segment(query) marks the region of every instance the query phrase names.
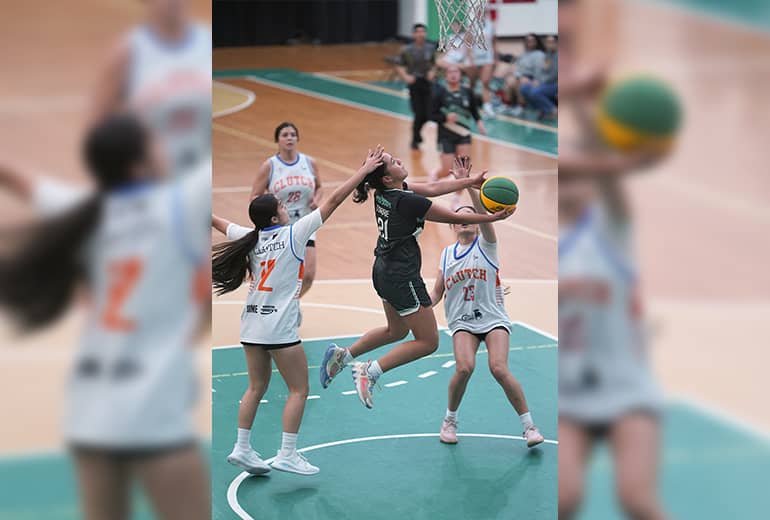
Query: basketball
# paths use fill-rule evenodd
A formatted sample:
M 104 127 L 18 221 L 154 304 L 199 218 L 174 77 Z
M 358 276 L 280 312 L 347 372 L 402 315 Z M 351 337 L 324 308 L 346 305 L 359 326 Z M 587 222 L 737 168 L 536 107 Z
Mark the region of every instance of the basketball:
M 515 208 L 519 198 L 519 192 L 515 183 L 507 177 L 497 176 L 487 179 L 482 185 L 480 191 L 480 197 L 482 204 L 489 212 L 493 213 L 510 208 Z
M 597 117 L 598 128 L 606 143 L 611 147 L 621 151 L 630 151 L 644 147 L 658 148 L 662 151 L 668 150 L 673 142 L 681 124 L 682 112 L 679 97 L 667 83 L 653 76 L 634 76 L 611 83 L 600 100 Z

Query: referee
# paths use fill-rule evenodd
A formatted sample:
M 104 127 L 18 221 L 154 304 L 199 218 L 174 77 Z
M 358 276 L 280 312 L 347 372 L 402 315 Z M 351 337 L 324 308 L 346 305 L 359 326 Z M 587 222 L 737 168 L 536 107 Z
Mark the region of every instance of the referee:
M 435 77 L 435 60 L 436 48 L 434 44 L 426 41 L 426 33 L 427 29 L 424 24 L 418 23 L 413 26 L 413 42 L 405 47 L 402 52 L 400 64 L 396 68 L 399 75 L 409 88 L 410 102 L 414 116 L 411 148 L 417 150 L 422 141 L 421 134 L 422 127 L 430 118 L 432 83 Z

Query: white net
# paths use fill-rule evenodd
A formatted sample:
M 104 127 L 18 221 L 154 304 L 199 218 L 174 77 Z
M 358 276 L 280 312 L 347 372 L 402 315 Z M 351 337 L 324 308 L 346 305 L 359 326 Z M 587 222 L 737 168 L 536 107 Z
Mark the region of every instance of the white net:
M 434 0 L 437 8 L 440 25 L 439 42 L 438 49 L 442 51 L 457 49 L 463 46 L 487 49 L 484 33 L 485 8 L 488 0 Z

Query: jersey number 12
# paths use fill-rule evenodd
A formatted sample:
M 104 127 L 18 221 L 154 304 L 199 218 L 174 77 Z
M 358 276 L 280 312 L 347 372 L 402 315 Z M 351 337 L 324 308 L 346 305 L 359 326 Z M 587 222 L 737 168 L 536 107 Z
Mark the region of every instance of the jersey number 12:
M 258 286 L 258 291 L 272 292 L 273 288 L 265 285 L 270 274 L 275 267 L 276 259 L 269 260 L 260 262 L 261 270 L 260 276 L 260 280 Z

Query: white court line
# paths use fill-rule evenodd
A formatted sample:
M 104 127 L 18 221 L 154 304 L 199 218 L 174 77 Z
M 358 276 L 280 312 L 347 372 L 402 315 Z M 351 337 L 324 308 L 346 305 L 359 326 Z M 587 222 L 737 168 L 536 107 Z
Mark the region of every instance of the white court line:
M 256 77 L 256 76 L 247 75 L 245 76 L 233 76 L 226 79 L 244 80 L 271 87 L 304 95 L 318 99 L 391 117 L 405 121 L 412 121 L 411 117 L 372 107 L 366 105 L 321 94 L 302 88 L 291 86 L 281 83 Z M 558 158 L 557 154 L 551 153 L 512 143 L 491 137 L 473 134 L 473 138 L 478 140 L 492 143 L 518 150 L 554 159 Z
M 763 442 L 770 444 L 770 433 L 759 426 L 737 417 L 733 414 L 714 405 L 703 401 L 698 398 L 686 395 L 678 395 L 669 399 L 670 403 L 680 404 L 693 409 L 700 414 L 707 416 L 717 421 L 737 429 Z
M 269 401 L 265 399 L 264 399 L 260 400 L 261 405 L 262 404 L 270 402 Z
M 429 371 L 418 375 L 418 378 L 425 378 L 430 377 L 438 373 L 439 372 L 433 371 Z
M 558 237 L 523 225 L 512 222 L 508 220 L 501 220 L 500 223 L 507 226 L 532 235 L 554 242 L 558 242 Z
M 376 309 L 354 306 L 331 304 L 303 302 L 301 307 L 312 308 L 320 308 L 340 310 L 346 310 L 374 314 L 383 315 L 386 313 L 381 309 Z M 245 305 L 245 300 L 221 300 L 212 302 L 212 305 Z
M 404 380 L 400 380 L 394 382 L 385 384 L 384 386 L 389 388 L 392 387 L 404 385 L 408 383 L 408 382 Z
M 343 395 L 352 395 L 357 393 L 356 389 L 351 391 L 344 391 L 340 393 Z
M 535 327 L 520 321 L 513 321 L 512 324 L 520 326 L 528 329 L 546 337 L 553 340 L 553 341 L 558 342 L 558 337 Z
M 770 209 L 766 205 L 762 205 L 759 201 L 755 202 L 745 200 L 740 197 L 730 196 L 699 183 L 695 183 L 667 176 L 656 178 L 656 182 L 664 185 L 666 189 L 673 189 L 679 194 L 700 202 L 711 205 L 717 209 L 740 213 L 744 216 L 766 221 L 770 220 Z
M 402 434 L 367 437 L 349 439 L 320 444 L 296 450 L 302 453 L 340 445 L 392 439 L 413 438 L 435 438 L 439 435 L 435 433 L 419 433 L 417 434 Z M 237 495 L 238 489 L 242 482 L 252 475 L 242 472 L 233 479 L 228 487 L 226 496 L 230 507 L 242 520 L 256 520 L 251 515 L 242 508 L 238 501 Z M 457 437 L 503 439 L 512 440 L 525 440 L 520 436 L 493 434 L 460 433 Z M 558 445 L 558 441 L 547 439 L 543 443 L 553 445 Z M 269 464 L 276 458 L 273 457 L 264 461 Z
M 86 105 L 86 98 L 80 94 L 67 95 L 51 96 L 47 95 L 37 96 L 24 96 L 5 98 L 0 101 L 0 114 L 7 115 L 21 115 L 37 113 L 66 112 L 70 112 L 81 111 Z
M 456 363 L 456 361 L 455 360 L 451 360 L 446 362 L 441 365 L 443 369 L 444 368 L 449 368 L 455 365 Z
M 364 332 L 357 334 L 339 335 L 302 338 L 302 342 L 311 341 L 325 341 L 343 339 L 360 338 L 364 333 Z M 514 321 L 511 325 L 518 325 L 533 331 L 557 342 L 559 341 L 557 337 L 528 324 L 520 321 Z M 234 345 L 213 346 L 210 350 L 217 350 L 238 349 L 242 348 L 242 344 L 236 344 Z M 438 327 L 439 332 L 443 332 L 451 337 L 451 333 L 447 327 Z M 444 363 L 444 368 L 454 365 L 455 361 Z M 429 358 L 432 356 L 426 356 Z
M 256 98 L 255 94 L 253 91 L 232 85 L 217 81 L 214 81 L 213 84 L 220 88 L 241 94 L 246 96 L 247 99 L 243 102 L 235 106 L 212 114 L 212 118 L 216 118 L 232 114 L 242 110 L 253 104 Z
M 550 176 L 558 175 L 558 169 L 534 169 L 527 170 L 504 172 L 490 172 L 497 176 L 502 176 L 512 178 Z M 228 186 L 212 188 L 212 193 L 251 193 L 252 186 L 242 185 L 244 186 Z M 322 186 L 325 188 L 335 188 L 341 186 L 346 181 L 323 181 Z M 430 182 L 429 177 L 417 176 L 413 178 L 410 175 L 409 179 L 413 182 Z M 317 161 L 318 159 L 314 156 Z
M 319 399 L 322 397 L 319 395 L 310 395 L 305 399 L 308 400 L 312 400 Z

